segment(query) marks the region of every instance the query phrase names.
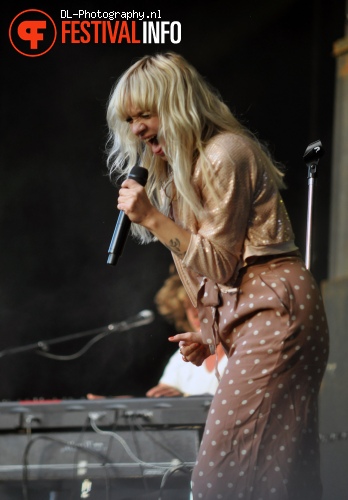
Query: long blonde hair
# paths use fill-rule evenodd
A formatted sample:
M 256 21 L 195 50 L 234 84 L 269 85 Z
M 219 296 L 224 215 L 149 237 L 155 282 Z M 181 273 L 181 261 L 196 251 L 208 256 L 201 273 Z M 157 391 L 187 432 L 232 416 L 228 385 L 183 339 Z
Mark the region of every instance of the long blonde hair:
M 107 164 L 111 178 L 117 180 L 128 173 L 131 168 L 140 160 L 142 166 L 148 169 L 149 174 L 146 188 L 150 201 L 161 211 L 167 215 L 171 201 L 170 197 L 161 195 L 161 191 L 170 174 L 167 162 L 152 153 L 131 131 L 127 119 L 132 108 L 152 113 L 159 117 L 159 127 L 158 138 L 164 137 L 164 151 L 172 172 L 176 195 L 184 226 L 186 214 L 192 211 L 198 219 L 204 215 L 201 200 L 191 181 L 194 165 L 199 157 L 202 168 L 203 181 L 208 187 L 212 185 L 209 176 L 210 164 L 204 150 L 210 138 L 221 132 L 229 132 L 250 137 L 257 145 L 269 172 L 280 188 L 284 187 L 282 178 L 283 174 L 272 161 L 267 151 L 257 140 L 233 115 L 228 107 L 193 66 L 186 61 L 180 54 L 166 53 L 143 57 L 129 68 L 118 80 L 112 92 L 108 103 L 107 118 L 109 129 Z M 147 243 L 155 238 L 140 225 L 132 224 L 132 233 L 143 243 Z

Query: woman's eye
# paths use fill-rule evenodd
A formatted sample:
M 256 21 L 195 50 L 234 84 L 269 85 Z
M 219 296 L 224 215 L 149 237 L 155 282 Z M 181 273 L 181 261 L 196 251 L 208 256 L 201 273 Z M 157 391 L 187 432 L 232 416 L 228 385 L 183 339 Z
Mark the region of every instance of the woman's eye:
M 126 118 L 126 122 L 129 124 L 132 124 L 135 120 L 135 122 L 139 120 L 140 119 L 147 119 L 151 118 L 151 113 L 143 113 L 135 117 L 130 117 Z

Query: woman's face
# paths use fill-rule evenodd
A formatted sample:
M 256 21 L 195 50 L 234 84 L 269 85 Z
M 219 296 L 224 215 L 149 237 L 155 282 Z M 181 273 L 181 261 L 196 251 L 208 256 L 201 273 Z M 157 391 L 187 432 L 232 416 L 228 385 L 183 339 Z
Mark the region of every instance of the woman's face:
M 198 315 L 198 310 L 193 306 L 189 300 L 188 298 L 184 305 L 186 313 L 187 318 L 194 331 L 199 331 L 200 329 L 200 323 Z
M 130 108 L 130 114 L 126 121 L 128 122 L 132 133 L 145 143 L 147 147 L 149 147 L 154 155 L 157 155 L 166 160 L 162 145 L 160 145 L 157 136 L 159 128 L 159 120 L 158 116 L 149 112 L 145 112 L 135 108 Z

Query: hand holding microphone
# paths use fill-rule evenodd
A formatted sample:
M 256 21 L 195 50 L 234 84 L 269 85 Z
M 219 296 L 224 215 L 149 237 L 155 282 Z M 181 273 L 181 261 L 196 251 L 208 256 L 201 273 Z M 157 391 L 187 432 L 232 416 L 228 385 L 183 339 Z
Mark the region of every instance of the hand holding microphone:
M 107 264 L 116 265 L 118 259 L 122 253 L 130 228 L 131 222 L 130 220 L 123 210 L 121 210 L 119 215 L 108 251 L 108 255 Z M 148 175 L 148 171 L 144 168 L 139 166 L 134 166 L 130 172 L 128 178 L 133 180 L 137 182 L 142 186 L 146 185 Z

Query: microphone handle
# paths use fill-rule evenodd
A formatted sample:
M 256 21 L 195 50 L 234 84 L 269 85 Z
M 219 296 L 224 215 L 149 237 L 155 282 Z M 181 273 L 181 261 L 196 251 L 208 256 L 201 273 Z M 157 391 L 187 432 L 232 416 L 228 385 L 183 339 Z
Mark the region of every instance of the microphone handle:
M 107 264 L 116 265 L 118 259 L 122 253 L 124 247 L 127 239 L 131 224 L 131 222 L 127 215 L 122 211 L 120 211 L 119 215 L 114 231 L 108 251 L 108 255 Z M 145 168 L 135 165 L 131 170 L 127 178 L 134 180 L 143 186 L 145 186 L 147 181 L 148 176 L 148 172 Z
M 131 221 L 123 211 L 120 212 L 114 231 L 108 251 L 108 255 L 107 264 L 115 265 L 120 255 L 121 255 L 126 242 L 130 227 Z

